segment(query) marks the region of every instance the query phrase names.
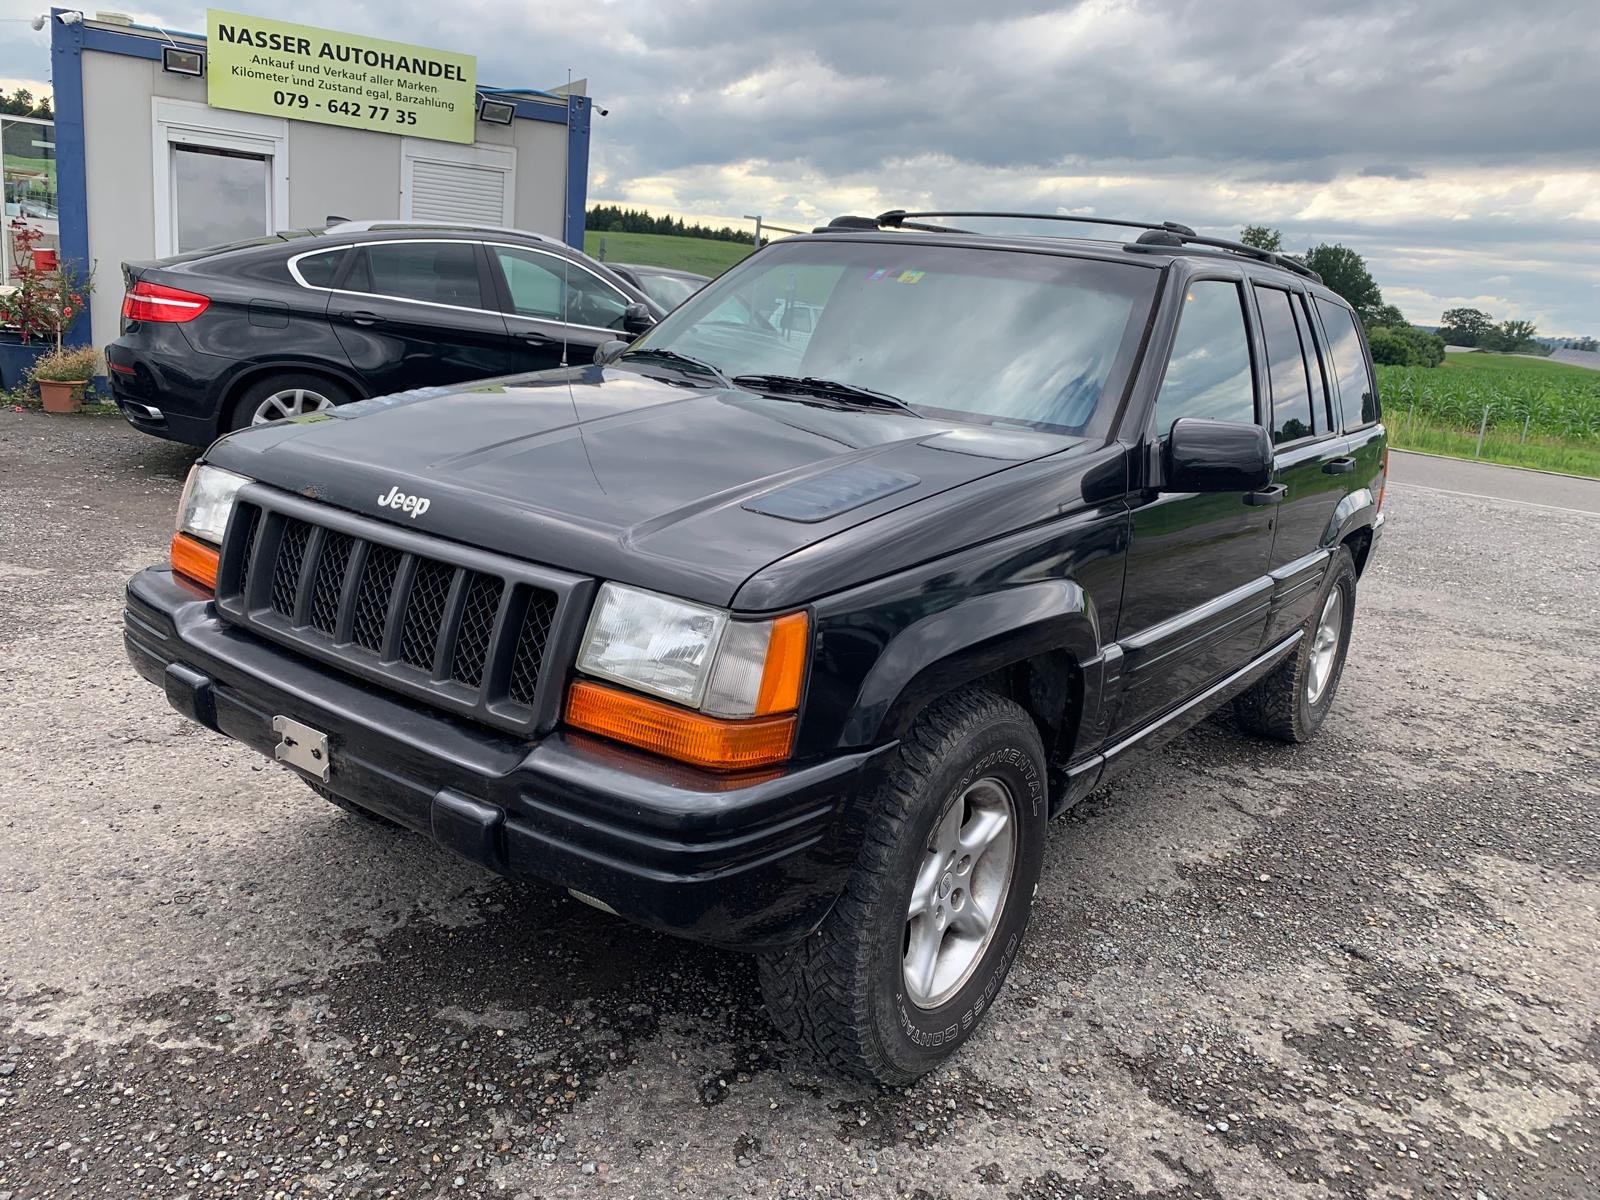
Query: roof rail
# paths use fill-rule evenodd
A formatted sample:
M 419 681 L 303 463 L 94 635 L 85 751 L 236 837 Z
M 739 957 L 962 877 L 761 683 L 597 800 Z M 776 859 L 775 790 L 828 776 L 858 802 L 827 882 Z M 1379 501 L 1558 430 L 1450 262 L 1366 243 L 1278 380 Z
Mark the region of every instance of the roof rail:
M 896 209 L 887 211 L 874 218 L 851 216 L 836 217 L 825 229 L 859 228 L 893 228 L 929 232 L 970 233 L 953 227 L 923 223 L 925 218 L 994 218 L 1024 220 L 1042 220 L 1137 229 L 1144 231 L 1134 243 L 1123 243 L 1130 251 L 1147 253 L 1193 245 L 1222 250 L 1273 266 L 1319 283 L 1323 280 L 1315 271 L 1286 255 L 1250 246 L 1236 240 L 1203 236 L 1187 225 L 1170 221 L 1158 223 L 1055 213 L 1033 213 L 994 211 L 910 211 Z
M 537 241 L 556 242 L 560 239 L 514 227 L 480 224 L 474 222 L 431 219 L 366 219 L 362 220 L 341 220 L 328 225 L 323 232 L 332 235 L 380 231 L 400 231 L 420 229 L 456 230 L 474 232 L 514 234 Z

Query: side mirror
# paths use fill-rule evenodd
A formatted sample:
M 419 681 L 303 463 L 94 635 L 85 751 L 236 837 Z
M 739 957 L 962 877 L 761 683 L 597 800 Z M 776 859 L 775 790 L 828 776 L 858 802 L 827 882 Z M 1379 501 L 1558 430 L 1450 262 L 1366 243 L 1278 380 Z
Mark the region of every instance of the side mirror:
M 610 339 L 597 347 L 594 356 L 594 363 L 601 365 L 605 365 L 615 361 L 629 348 L 630 342 L 618 339 Z
M 627 306 L 623 316 L 623 331 L 633 335 L 641 334 L 652 328 L 656 322 L 647 306 L 642 303 L 634 303 Z
M 1258 424 L 1197 418 L 1181 418 L 1174 421 L 1164 446 L 1164 482 L 1161 491 L 1206 493 L 1259 491 L 1270 484 L 1273 471 L 1273 451 L 1268 432 Z

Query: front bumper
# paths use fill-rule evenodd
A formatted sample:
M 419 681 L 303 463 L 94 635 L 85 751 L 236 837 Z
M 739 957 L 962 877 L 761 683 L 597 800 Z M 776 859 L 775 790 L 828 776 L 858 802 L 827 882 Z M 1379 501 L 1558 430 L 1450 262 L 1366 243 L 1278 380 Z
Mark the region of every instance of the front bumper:
M 891 745 L 777 773 L 727 779 L 667 763 L 590 738 L 558 732 L 537 741 L 518 739 L 405 700 L 312 663 L 220 620 L 209 597 L 163 568 L 150 568 L 128 582 L 124 640 L 132 663 L 183 715 L 272 757 L 275 750 L 274 715 L 287 716 L 328 734 L 333 773 L 328 786 L 343 797 L 427 836 L 481 865 L 511 878 L 539 879 L 583 893 L 640 924 L 721 946 L 755 950 L 790 944 L 815 928 L 836 901 L 855 858 L 846 807 Z

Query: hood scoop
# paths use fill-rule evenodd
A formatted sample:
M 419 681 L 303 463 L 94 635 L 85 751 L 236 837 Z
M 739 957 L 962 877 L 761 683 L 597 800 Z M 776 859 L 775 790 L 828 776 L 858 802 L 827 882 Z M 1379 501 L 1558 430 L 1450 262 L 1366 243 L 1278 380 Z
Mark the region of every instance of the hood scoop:
M 916 476 L 866 463 L 854 463 L 779 488 L 752 498 L 741 505 L 746 511 L 800 523 L 813 523 L 826 520 L 917 485 L 922 481 Z

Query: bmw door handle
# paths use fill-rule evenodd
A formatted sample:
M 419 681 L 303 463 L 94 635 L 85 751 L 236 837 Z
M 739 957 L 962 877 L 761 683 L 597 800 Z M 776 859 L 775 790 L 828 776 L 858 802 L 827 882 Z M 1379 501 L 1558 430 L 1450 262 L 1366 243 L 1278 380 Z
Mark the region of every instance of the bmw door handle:
M 528 345 L 539 346 L 550 344 L 556 339 L 542 332 L 529 330 L 520 332 L 514 335 L 516 339 Z
M 380 323 L 381 319 L 377 314 L 367 311 L 346 311 L 339 314 L 341 319 L 360 326 L 372 326 Z
M 1352 457 L 1342 457 L 1330 460 L 1323 464 L 1322 471 L 1327 474 L 1334 475 L 1353 473 L 1356 468 L 1356 460 Z
M 1279 504 L 1286 498 L 1288 490 L 1286 484 L 1276 483 L 1258 491 L 1247 493 L 1244 497 L 1244 504 L 1252 506 L 1266 506 Z

